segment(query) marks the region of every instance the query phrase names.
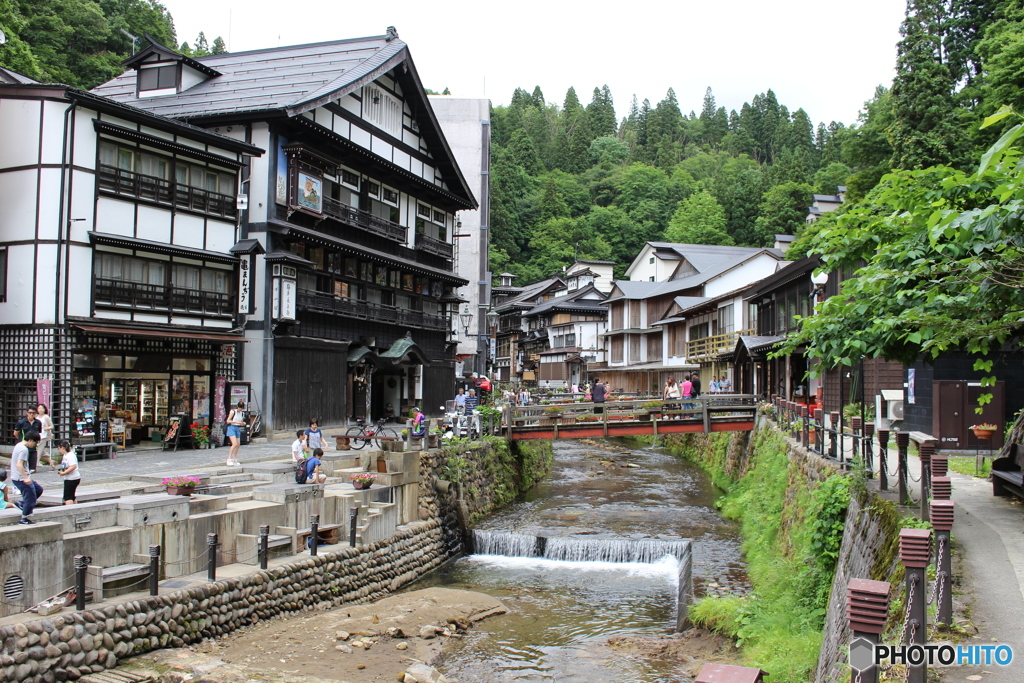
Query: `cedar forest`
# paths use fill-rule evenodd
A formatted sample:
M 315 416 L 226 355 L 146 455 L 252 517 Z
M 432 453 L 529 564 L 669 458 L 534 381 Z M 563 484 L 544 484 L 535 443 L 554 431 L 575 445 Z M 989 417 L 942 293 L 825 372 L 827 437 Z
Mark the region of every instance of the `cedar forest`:
M 815 233 L 868 195 L 890 169 L 917 169 L 940 163 L 965 169 L 999 136 L 999 127 L 980 129 L 980 121 L 1004 105 L 1021 105 L 1024 75 L 1024 0 L 908 0 L 894 83 L 877 87 L 854 124 L 814 123 L 807 111 L 780 103 L 770 88 L 731 112 L 718 105 L 709 86 L 700 112 L 683 113 L 671 87 L 656 105 L 633 96 L 627 115 L 618 121 L 609 87 L 595 87 L 587 105 L 571 87 L 559 105 L 549 102 L 539 87 L 516 90 L 509 104 L 492 111 L 491 271 L 516 273 L 520 284 L 555 274 L 577 258 L 613 260 L 619 276 L 646 240 L 770 246 L 775 234 Z M 194 57 L 226 51 L 220 37 L 210 47 L 205 36 L 179 46 L 170 12 L 155 0 L 0 0 L 0 26 L 8 36 L 0 63 L 33 78 L 90 88 L 118 74 L 134 45 L 121 29 L 140 37 L 147 34 Z M 806 230 L 804 221 L 813 193 L 834 194 L 838 185 L 847 185 L 847 205 Z M 808 249 L 808 239 L 802 239 L 793 254 Z

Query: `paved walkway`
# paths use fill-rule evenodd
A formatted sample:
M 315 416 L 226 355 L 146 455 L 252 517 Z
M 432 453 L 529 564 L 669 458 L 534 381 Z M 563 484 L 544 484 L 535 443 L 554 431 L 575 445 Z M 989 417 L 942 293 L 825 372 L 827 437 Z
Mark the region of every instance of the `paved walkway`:
M 939 668 L 946 681 L 964 681 L 968 675 L 982 675 L 982 680 L 997 683 L 1020 683 L 1024 678 L 1024 550 L 1024 505 L 1017 497 L 997 497 L 992 495 L 992 485 L 989 480 L 960 474 L 949 470 L 953 488 L 952 499 L 956 505 L 953 541 L 960 554 L 962 571 L 958 592 L 973 597 L 968 618 L 980 632 L 965 643 L 972 645 L 1008 644 L 1014 649 L 1015 661 L 1010 667 L 994 665 Z M 910 493 L 915 502 L 913 510 L 920 511 L 920 482 L 910 481 Z M 908 458 L 908 470 L 914 479 L 920 476 L 920 460 L 911 454 Z M 897 452 L 891 448 L 887 457 L 890 471 L 896 470 Z M 895 492 L 897 479 L 890 475 L 888 485 Z M 963 459 L 973 464 L 973 453 Z M 896 494 L 882 496 L 895 500 Z M 877 472 L 873 484 L 878 487 Z

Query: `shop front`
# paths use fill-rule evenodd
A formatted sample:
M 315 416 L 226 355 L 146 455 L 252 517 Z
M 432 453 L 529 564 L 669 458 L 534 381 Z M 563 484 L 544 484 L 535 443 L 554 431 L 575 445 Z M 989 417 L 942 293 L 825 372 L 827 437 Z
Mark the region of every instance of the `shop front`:
M 234 339 L 230 337 L 158 337 L 132 330 L 133 336 L 120 336 L 111 331 L 82 334 L 72 355 L 72 435 L 79 438 L 93 437 L 98 441 L 111 441 L 125 447 L 147 442 L 160 442 L 172 424 L 191 425 L 196 423 L 213 428 L 223 423 L 226 409 L 225 382 L 234 379 Z

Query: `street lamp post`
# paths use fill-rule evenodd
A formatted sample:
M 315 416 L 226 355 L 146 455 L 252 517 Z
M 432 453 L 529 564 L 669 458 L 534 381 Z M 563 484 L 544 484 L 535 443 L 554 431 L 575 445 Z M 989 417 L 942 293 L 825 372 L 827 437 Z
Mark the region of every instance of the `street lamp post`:
M 490 339 L 496 339 L 496 333 L 500 316 L 492 307 L 487 313 L 485 317 L 490 335 Z M 492 345 L 489 342 L 488 346 L 490 358 L 490 367 L 488 371 L 488 376 L 494 382 L 494 374 L 495 352 L 490 350 Z

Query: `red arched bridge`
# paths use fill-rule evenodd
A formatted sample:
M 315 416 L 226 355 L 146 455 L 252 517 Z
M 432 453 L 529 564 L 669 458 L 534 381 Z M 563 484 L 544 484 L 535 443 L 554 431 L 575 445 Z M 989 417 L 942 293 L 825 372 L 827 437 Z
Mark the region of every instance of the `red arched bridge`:
M 756 396 L 743 394 L 717 394 L 703 396 L 686 401 L 676 400 L 667 401 L 637 400 L 607 402 L 602 404 L 569 402 L 546 405 L 512 406 L 505 414 L 504 426 L 506 433 L 512 440 L 597 438 L 615 436 L 657 435 L 661 434 L 748 431 L 753 430 L 757 407 Z

